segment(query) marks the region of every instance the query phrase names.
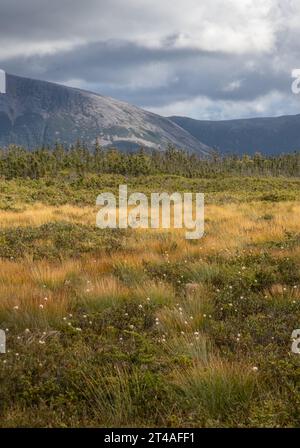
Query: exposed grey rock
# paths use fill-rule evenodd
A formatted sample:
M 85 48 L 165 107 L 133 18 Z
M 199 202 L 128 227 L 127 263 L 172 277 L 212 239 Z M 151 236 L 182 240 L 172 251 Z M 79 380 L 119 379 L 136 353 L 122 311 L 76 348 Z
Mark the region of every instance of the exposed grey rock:
M 209 152 L 209 148 L 201 143 L 182 128 L 168 119 L 120 101 L 94 93 L 43 81 L 29 79 L 7 74 L 6 79 L 7 94 L 0 94 L 0 145 L 18 144 L 30 149 L 43 145 L 53 145 L 56 141 L 69 145 L 74 143 L 79 139 L 85 142 L 88 146 L 92 146 L 98 137 L 100 143 L 104 146 L 114 146 L 126 150 L 136 149 L 142 146 L 149 148 L 164 149 L 169 143 L 190 151 L 205 155 Z

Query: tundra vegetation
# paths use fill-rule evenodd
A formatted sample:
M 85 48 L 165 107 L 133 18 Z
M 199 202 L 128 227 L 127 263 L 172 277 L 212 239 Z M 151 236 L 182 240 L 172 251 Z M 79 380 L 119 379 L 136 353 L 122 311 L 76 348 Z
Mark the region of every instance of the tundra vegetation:
M 0 328 L 6 332 L 7 353 L 0 355 L 0 423 L 1 427 L 132 426 L 212 427 L 296 427 L 300 425 L 300 356 L 291 352 L 291 333 L 300 326 L 300 198 L 299 153 L 276 158 L 217 156 L 204 160 L 171 148 L 165 153 L 122 154 L 115 150 L 103 151 L 98 145 L 91 154 L 80 143 L 67 151 L 58 145 L 54 150 L 42 149 L 30 153 L 14 146 L 0 153 Z M 117 192 L 119 184 L 127 184 L 130 191 L 205 192 L 205 236 L 198 240 L 185 240 L 184 229 L 103 230 L 96 228 L 96 196 L 103 191 Z

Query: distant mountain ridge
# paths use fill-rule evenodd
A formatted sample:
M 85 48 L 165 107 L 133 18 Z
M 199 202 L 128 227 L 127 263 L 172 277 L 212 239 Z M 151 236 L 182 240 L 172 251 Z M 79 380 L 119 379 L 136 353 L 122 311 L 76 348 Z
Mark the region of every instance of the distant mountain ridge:
M 205 156 L 215 149 L 222 153 L 249 154 L 261 152 L 267 155 L 273 155 L 300 150 L 300 115 L 275 117 L 215 121 L 197 120 L 180 116 L 163 117 L 121 101 L 83 90 L 43 81 L 30 79 L 4 73 L 0 71 L 0 146 L 5 147 L 11 144 L 17 144 L 29 149 L 60 142 L 68 146 L 79 140 L 83 141 L 91 148 L 97 140 L 104 147 L 112 146 L 127 151 L 143 147 L 164 150 L 168 144 Z M 3 82 L 3 74 L 5 78 L 5 86 Z
M 253 154 L 256 152 L 260 152 L 266 155 L 273 155 L 300 150 L 300 114 L 298 115 L 264 118 L 239 119 L 233 120 L 215 121 L 197 120 L 186 117 L 174 116 L 168 118 L 183 128 L 196 138 L 207 145 L 223 153 L 248 154 Z
M 25 78 L 13 75 L 6 74 L 6 94 L 0 94 L 0 146 L 4 147 L 10 144 L 18 144 L 30 149 L 45 145 L 53 145 L 56 141 L 69 145 L 73 144 L 79 139 L 91 147 L 98 138 L 100 145 L 117 147 L 123 150 L 133 150 L 143 146 L 147 148 L 164 149 L 170 144 L 204 156 L 209 153 L 210 148 L 200 142 L 177 124 L 168 119 L 123 102 L 94 93 L 53 83 Z

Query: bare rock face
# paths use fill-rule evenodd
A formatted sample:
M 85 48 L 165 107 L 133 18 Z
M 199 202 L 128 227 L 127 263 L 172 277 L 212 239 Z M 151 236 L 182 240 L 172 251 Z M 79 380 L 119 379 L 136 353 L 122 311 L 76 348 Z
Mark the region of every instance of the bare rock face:
M 143 146 L 147 148 L 165 149 L 168 144 L 204 155 L 208 153 L 210 148 L 204 145 L 175 123 L 168 119 L 120 101 L 93 93 L 48 82 L 29 79 L 6 74 L 6 93 L 0 93 L 0 146 L 6 146 L 10 144 L 18 144 L 30 149 L 44 145 L 50 145 L 59 142 L 69 145 L 80 139 L 91 147 L 97 139 L 104 146 L 113 146 L 125 150 L 133 150 Z

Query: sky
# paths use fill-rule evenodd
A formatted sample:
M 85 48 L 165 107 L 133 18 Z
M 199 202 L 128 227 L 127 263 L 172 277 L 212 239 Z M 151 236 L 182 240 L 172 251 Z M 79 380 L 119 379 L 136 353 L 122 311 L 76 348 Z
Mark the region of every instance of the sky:
M 0 0 L 0 68 L 12 74 L 51 81 L 93 91 L 125 101 L 166 116 L 179 115 L 213 120 L 300 113 L 300 96 L 292 92 L 292 70 L 300 68 L 300 0 L 26 0 Z

